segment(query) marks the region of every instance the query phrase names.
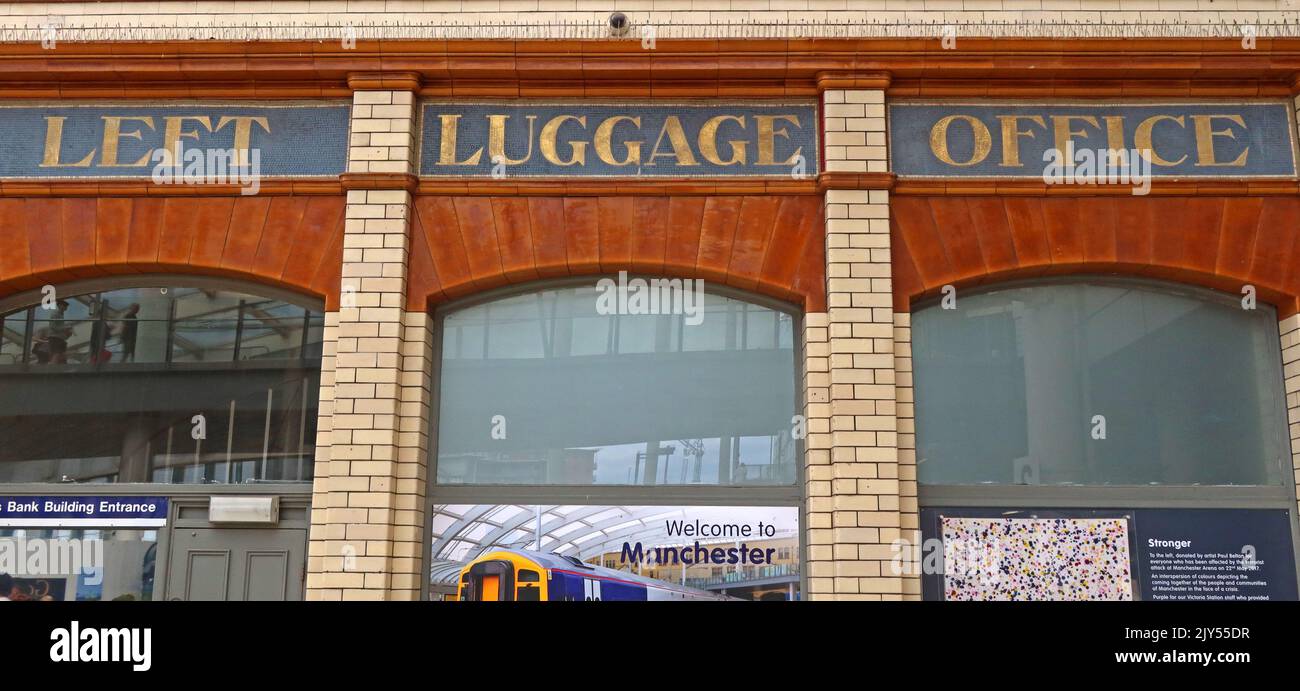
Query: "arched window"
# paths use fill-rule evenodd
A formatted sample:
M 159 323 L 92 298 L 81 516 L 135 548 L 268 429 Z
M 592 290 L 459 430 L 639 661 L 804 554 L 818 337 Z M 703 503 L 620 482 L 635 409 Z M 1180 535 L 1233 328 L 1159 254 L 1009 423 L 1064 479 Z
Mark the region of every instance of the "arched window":
M 794 320 L 788 312 L 714 293 L 688 295 L 673 308 L 657 299 L 639 311 L 635 296 L 626 305 L 610 292 L 612 283 L 592 283 L 551 288 L 494 299 L 447 312 L 441 320 L 441 361 L 438 386 L 436 481 L 440 484 L 579 485 L 793 485 L 796 479 L 796 443 L 792 417 L 797 413 Z M 663 300 L 671 299 L 671 284 L 646 282 L 646 290 L 666 290 Z
M 1238 300 L 1201 291 L 1141 281 L 1100 279 L 1008 286 L 958 296 L 955 310 L 934 303 L 913 314 L 918 480 L 927 485 L 1019 484 L 1024 485 L 1281 485 L 1290 462 L 1276 316 L 1271 308 L 1244 309 Z
M 131 482 L 182 483 L 299 482 L 311 479 L 319 388 L 323 317 L 319 310 L 279 298 L 204 286 L 211 282 L 197 280 L 190 284 L 98 290 L 57 290 L 34 293 L 20 309 L 7 308 L 0 318 L 0 461 L 0 482 Z

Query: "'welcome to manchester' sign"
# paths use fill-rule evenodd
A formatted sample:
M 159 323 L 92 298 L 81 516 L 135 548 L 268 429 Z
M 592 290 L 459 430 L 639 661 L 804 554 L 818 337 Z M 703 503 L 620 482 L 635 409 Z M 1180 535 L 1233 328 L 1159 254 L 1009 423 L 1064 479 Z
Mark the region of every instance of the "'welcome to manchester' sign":
M 1290 103 L 1277 102 L 1070 104 L 896 102 L 889 106 L 891 170 L 900 176 L 930 177 L 1042 178 L 1051 151 L 1095 152 L 1124 151 L 1149 161 L 1152 177 L 1234 177 L 1279 178 L 1296 176 L 1295 126 Z
M 244 160 L 257 160 L 257 175 L 264 177 L 300 177 L 335 176 L 343 172 L 346 164 L 350 106 L 343 102 L 326 103 L 244 104 L 197 104 L 25 106 L 0 106 L 0 122 L 6 134 L 0 138 L 0 178 L 149 178 L 164 160 L 184 167 L 190 159 L 217 151 L 247 151 Z
M 423 104 L 423 127 L 420 164 L 421 176 L 516 177 L 812 177 L 818 172 L 817 117 L 815 104 L 618 104 L 461 104 L 430 102 Z

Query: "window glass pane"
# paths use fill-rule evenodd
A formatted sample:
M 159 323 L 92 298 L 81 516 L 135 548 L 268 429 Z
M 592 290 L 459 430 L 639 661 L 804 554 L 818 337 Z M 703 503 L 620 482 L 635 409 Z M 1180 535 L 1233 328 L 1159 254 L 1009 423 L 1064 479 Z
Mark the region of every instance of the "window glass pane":
M 0 366 L 18 364 L 23 362 L 27 328 L 27 311 L 24 310 L 0 319 Z
M 0 440 L 0 482 L 142 482 L 187 483 L 305 482 L 311 478 L 317 408 L 323 315 L 283 301 L 229 291 L 174 287 L 123 289 L 65 298 L 55 310 L 33 308 L 36 319 L 28 364 L 0 369 Z M 4 316 L 5 333 L 26 319 L 26 309 Z M 313 345 L 303 351 L 304 326 Z
M 305 312 L 303 308 L 283 303 L 254 302 L 250 301 L 244 307 L 243 327 L 241 332 L 239 358 L 243 360 L 260 359 L 290 359 L 299 357 L 302 345 Z
M 776 347 L 779 340 L 779 327 L 778 320 L 779 314 L 771 311 L 750 310 L 745 312 L 745 349 L 767 349 Z
M 795 441 L 791 435 L 791 418 L 795 414 L 793 320 L 788 314 L 706 293 L 701 314 L 601 314 L 596 286 L 582 286 L 516 296 L 454 312 L 444 318 L 438 441 L 438 482 L 452 484 L 725 484 L 792 484 L 795 479 Z
M 112 354 L 106 362 L 129 362 L 158 363 L 167 361 L 167 334 L 171 311 L 172 296 L 168 288 L 128 288 L 103 293 L 103 299 L 109 304 L 105 310 L 109 336 L 106 347 Z
M 492 325 L 486 333 L 486 352 L 489 359 L 541 358 L 551 335 L 546 329 L 552 324 L 546 320 L 538 320 L 538 314 L 548 314 L 548 306 L 540 301 L 540 296 L 524 295 L 498 301 L 484 307 L 484 322 Z
M 956 310 L 946 310 L 937 305 L 916 311 L 912 321 L 919 481 L 932 484 L 1263 485 L 1280 483 L 1285 423 L 1278 384 L 1281 380 L 1277 326 L 1271 309 L 1243 310 L 1233 301 L 1132 282 L 1089 282 L 1010 288 L 961 297 Z
M 191 289 L 175 289 L 173 303 L 172 362 L 228 362 L 234 359 L 239 335 L 241 307 L 244 296 Z

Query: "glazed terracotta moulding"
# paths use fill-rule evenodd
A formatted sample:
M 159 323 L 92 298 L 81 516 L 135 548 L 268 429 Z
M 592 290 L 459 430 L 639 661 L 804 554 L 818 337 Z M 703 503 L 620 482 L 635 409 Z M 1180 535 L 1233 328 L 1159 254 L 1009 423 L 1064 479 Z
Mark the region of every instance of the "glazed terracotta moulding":
M 254 196 L 166 197 L 0 197 L 0 297 L 50 284 L 111 275 L 139 273 L 185 273 L 240 278 L 326 299 L 327 308 L 337 309 L 345 200 L 342 196 Z
M 697 278 L 771 296 L 811 311 L 825 311 L 825 256 L 820 197 L 808 195 L 508 197 L 420 195 L 416 199 L 412 230 L 408 309 L 421 310 L 447 300 L 499 286 L 547 278 L 630 272 L 686 278 Z
M 352 50 L 332 41 L 62 43 L 54 54 L 32 43 L 0 44 L 0 98 L 169 98 L 206 96 L 298 98 L 344 97 L 350 94 L 349 77 L 359 74 L 406 73 L 418 75 L 422 97 L 753 97 L 816 96 L 819 76 L 882 73 L 891 74 L 890 96 L 1081 96 L 1282 96 L 1290 93 L 1292 76 L 1300 69 L 1300 39 L 1260 39 L 1255 51 L 1243 51 L 1234 39 L 963 39 L 962 51 L 944 51 L 938 39 L 661 40 L 653 52 L 642 49 L 638 41 L 358 41 Z
M 1144 276 L 1207 287 L 1238 295 L 1247 284 L 1255 287 L 1260 300 L 1276 305 L 1282 318 L 1300 312 L 1300 244 L 1294 240 L 1296 222 L 1300 217 L 1300 198 L 1293 196 L 1099 196 L 1077 197 L 920 196 L 900 195 L 891 200 L 892 255 L 896 311 L 909 311 L 912 301 L 938 294 L 944 285 L 972 286 L 1005 280 L 1065 274 L 1112 273 Z
M 1287 315 L 1295 312 L 1300 286 L 1300 251 L 1285 230 L 1298 213 L 1295 182 L 1155 183 L 1150 197 L 1123 197 L 1106 188 L 1055 188 L 1019 182 L 897 182 L 888 174 L 821 174 L 816 181 L 495 181 L 482 184 L 398 176 L 344 175 L 338 180 L 276 180 L 251 200 L 220 189 L 188 189 L 185 196 L 147 184 L 5 182 L 0 188 L 0 293 L 11 293 L 50 281 L 161 268 L 239 276 L 324 296 L 336 304 L 345 189 L 402 187 L 415 192 L 408 309 L 422 309 L 470 292 L 540 278 L 628 269 L 718 281 L 820 310 L 825 308 L 824 244 L 821 240 L 821 193 L 827 189 L 891 189 L 895 303 L 900 311 L 946 284 L 968 285 L 1014 277 L 1086 271 L 1138 273 L 1236 291 L 1246 281 Z M 359 41 L 353 51 L 329 42 L 64 43 L 55 55 L 29 44 L 0 45 L 0 98 L 345 98 L 356 88 L 410 89 L 425 97 L 748 97 L 813 97 L 827 89 L 885 89 L 890 97 L 1290 97 L 1297 91 L 1300 39 L 1261 40 L 1256 52 L 1242 53 L 1237 41 L 1189 39 L 1072 40 L 964 39 L 960 54 L 942 50 L 936 40 L 813 40 L 661 41 L 650 55 L 636 41 Z

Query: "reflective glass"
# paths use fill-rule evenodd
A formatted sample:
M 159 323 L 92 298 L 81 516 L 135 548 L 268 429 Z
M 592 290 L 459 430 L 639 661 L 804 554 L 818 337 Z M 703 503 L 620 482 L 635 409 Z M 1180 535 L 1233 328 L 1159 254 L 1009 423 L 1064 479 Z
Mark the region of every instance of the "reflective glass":
M 1236 302 L 1144 283 L 1099 281 L 1009 288 L 958 297 L 956 310 L 934 305 L 914 312 L 912 326 L 919 481 L 930 484 L 1228 485 L 1279 485 L 1283 458 L 1290 466 L 1280 385 L 1282 378 L 1276 319 L 1271 309 L 1245 310 Z
M 698 320 L 683 314 L 602 314 L 595 285 L 516 295 L 450 313 L 443 320 L 437 443 L 437 482 L 449 484 L 764 485 L 795 483 L 796 449 L 791 420 L 796 411 L 793 318 L 787 313 L 717 295 L 704 294 Z
M 121 289 L 61 298 L 50 310 L 40 304 L 3 316 L 0 371 L 0 482 L 147 482 L 180 483 L 303 482 L 311 479 L 318 402 L 323 315 L 295 304 L 237 292 L 185 287 Z

